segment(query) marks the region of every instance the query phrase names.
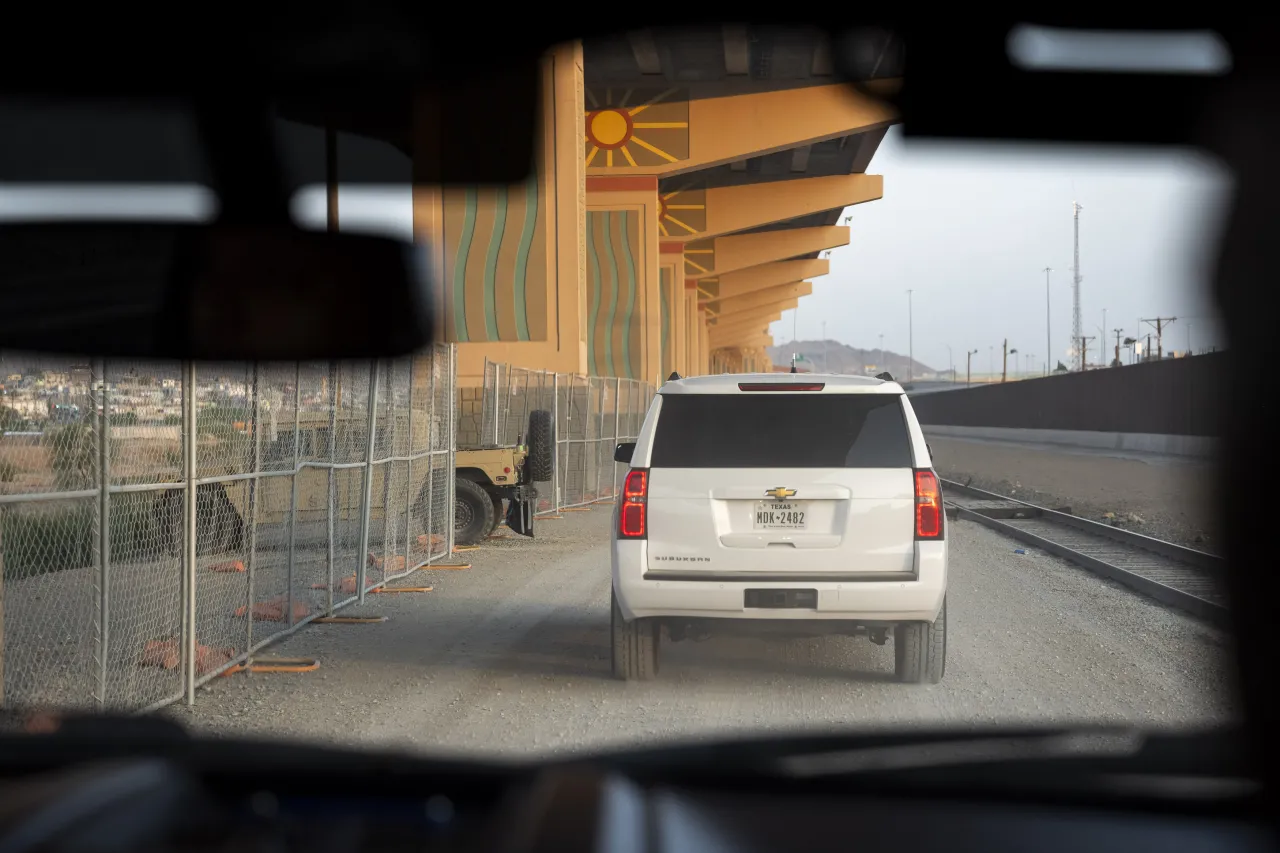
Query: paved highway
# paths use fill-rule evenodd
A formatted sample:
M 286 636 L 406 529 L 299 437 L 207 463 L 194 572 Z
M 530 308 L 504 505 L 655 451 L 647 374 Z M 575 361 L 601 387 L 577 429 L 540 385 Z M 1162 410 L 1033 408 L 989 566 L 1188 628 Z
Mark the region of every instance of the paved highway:
M 627 685 L 609 677 L 607 506 L 539 524 L 537 540 L 500 539 L 473 553 L 470 571 L 421 571 L 405 583 L 434 585 L 432 593 L 371 597 L 365 611 L 389 616 L 383 624 L 310 626 L 270 651 L 278 655 L 320 657 L 322 668 L 310 674 L 220 678 L 198 694 L 195 708 L 168 711 L 202 731 L 286 736 L 331 743 L 378 745 L 463 754 L 525 754 L 676 740 L 703 735 L 840 727 L 871 728 L 925 723 L 952 726 L 994 722 L 1112 721 L 1171 726 L 1224 722 L 1233 718 L 1223 634 L 1047 555 L 1015 553 L 1018 544 L 968 522 L 954 523 L 947 678 L 938 686 L 906 686 L 892 681 L 892 650 L 855 637 L 786 641 L 732 638 L 664 645 L 660 679 Z

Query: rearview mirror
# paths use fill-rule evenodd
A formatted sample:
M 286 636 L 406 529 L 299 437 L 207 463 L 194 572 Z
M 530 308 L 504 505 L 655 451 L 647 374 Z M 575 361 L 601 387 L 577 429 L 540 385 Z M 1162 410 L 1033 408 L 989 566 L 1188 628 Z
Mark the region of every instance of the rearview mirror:
M 109 357 L 210 360 L 299 360 L 392 357 L 417 351 L 432 342 L 431 288 L 424 248 L 400 241 L 368 235 L 306 231 L 290 226 L 233 226 L 178 223 L 45 223 L 0 225 L 0 348 Z
M 631 463 L 636 445 L 635 442 L 627 442 L 617 444 L 614 457 L 614 461 L 618 463 L 629 464 Z

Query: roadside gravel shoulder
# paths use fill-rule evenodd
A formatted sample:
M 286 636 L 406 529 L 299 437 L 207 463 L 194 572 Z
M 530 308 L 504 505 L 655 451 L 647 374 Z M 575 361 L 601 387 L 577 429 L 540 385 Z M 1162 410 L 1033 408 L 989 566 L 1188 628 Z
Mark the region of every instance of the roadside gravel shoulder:
M 705 642 L 663 643 L 660 675 L 654 682 L 618 683 L 609 672 L 608 507 L 539 524 L 537 540 L 499 539 L 470 554 L 472 570 L 420 572 L 405 583 L 434 585 L 433 593 L 372 597 L 363 612 L 389 616 L 381 625 L 312 625 L 269 650 L 270 655 L 319 657 L 322 669 L 310 674 L 233 676 L 198 692 L 195 706 L 168 711 L 199 732 L 393 748 L 456 756 L 538 756 L 726 737 L 822 731 L 1102 722 L 1178 728 L 1228 723 L 1237 717 L 1226 635 L 1054 557 L 1024 548 L 986 528 L 962 521 L 951 526 L 948 659 L 945 679 L 937 686 L 900 685 L 893 680 L 893 651 L 859 638 L 836 636 L 795 640 L 716 636 Z

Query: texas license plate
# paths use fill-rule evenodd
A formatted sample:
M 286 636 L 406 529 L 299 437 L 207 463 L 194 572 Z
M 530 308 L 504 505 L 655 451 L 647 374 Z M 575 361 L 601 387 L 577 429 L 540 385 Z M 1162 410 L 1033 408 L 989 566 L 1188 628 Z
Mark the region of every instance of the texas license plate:
M 758 502 L 755 507 L 754 518 L 754 525 L 755 529 L 775 530 L 773 529 L 798 530 L 806 528 L 807 510 L 805 503 L 791 502 Z

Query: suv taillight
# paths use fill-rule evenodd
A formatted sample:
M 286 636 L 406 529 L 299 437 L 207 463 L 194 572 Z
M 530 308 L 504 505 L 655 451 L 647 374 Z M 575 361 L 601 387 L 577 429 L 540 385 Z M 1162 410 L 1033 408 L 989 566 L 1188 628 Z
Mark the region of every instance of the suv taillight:
M 645 539 L 647 535 L 647 483 L 648 471 L 644 469 L 632 469 L 626 476 L 619 509 L 619 520 L 618 539 Z
M 940 485 L 936 476 L 931 470 L 915 471 L 915 539 L 942 540 L 944 531 L 944 513 Z

